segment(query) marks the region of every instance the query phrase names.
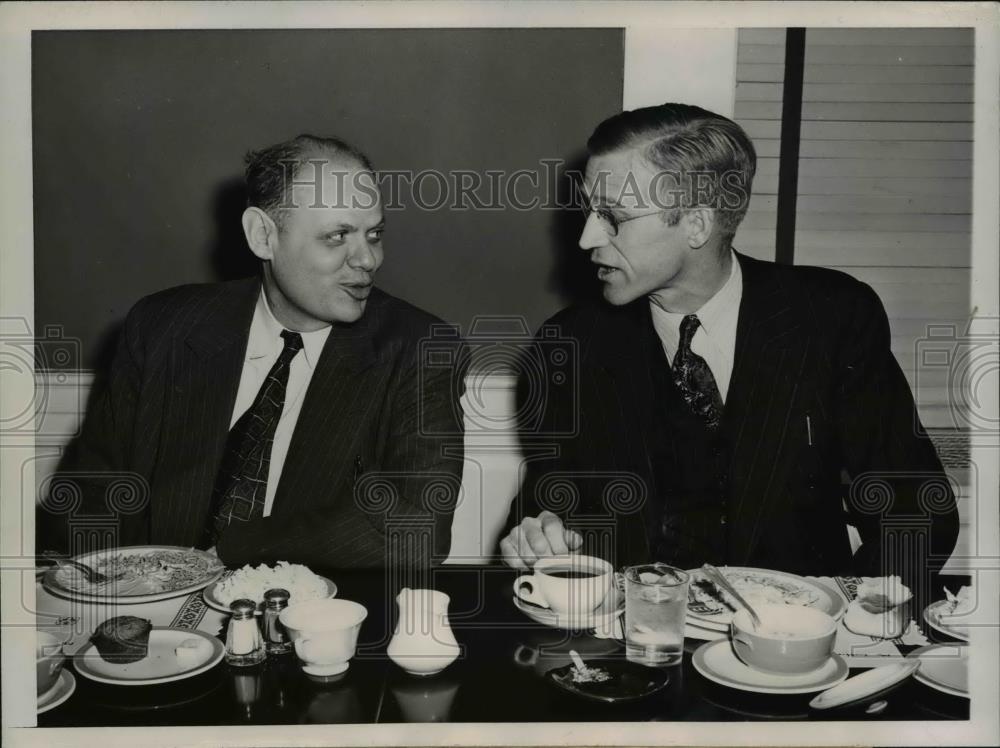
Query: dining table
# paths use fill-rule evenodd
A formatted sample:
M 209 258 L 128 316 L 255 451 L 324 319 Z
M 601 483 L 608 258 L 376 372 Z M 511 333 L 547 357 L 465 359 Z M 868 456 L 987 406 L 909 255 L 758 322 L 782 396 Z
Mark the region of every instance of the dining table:
M 816 693 L 770 694 L 732 688 L 705 678 L 694 666 L 693 655 L 706 642 L 686 637 L 681 663 L 664 668 L 667 686 L 641 699 L 617 703 L 598 702 L 558 688 L 546 674 L 570 662 L 570 649 L 586 658 L 624 658 L 624 645 L 616 638 L 595 636 L 593 631 L 568 631 L 543 625 L 527 617 L 513 602 L 513 583 L 520 572 L 501 566 L 446 564 L 431 569 L 416 583 L 448 594 L 448 621 L 461 650 L 457 659 L 441 673 L 430 676 L 409 675 L 386 655 L 398 618 L 397 593 L 414 582 L 379 570 L 313 570 L 336 582 L 336 597 L 361 603 L 369 611 L 359 633 L 357 650 L 346 673 L 320 680 L 306 675 L 294 653 L 269 657 L 263 664 L 240 668 L 222 662 L 203 673 L 173 682 L 142 686 L 101 683 L 75 673 L 76 688 L 64 702 L 37 716 L 39 727 L 84 727 L 309 724 L 620 722 L 676 721 L 681 722 L 853 720 L 969 720 L 969 699 L 931 688 L 911 677 L 873 699 L 862 700 L 836 709 L 817 711 L 808 704 Z M 177 608 L 173 626 L 209 628 L 208 634 L 225 640 L 225 615 L 208 609 L 198 592 L 164 603 Z M 927 627 L 915 631 L 929 643 L 957 641 Z M 917 648 L 919 641 L 896 641 L 896 659 Z M 968 577 L 957 576 L 940 580 L 954 590 L 968 583 Z M 851 676 L 876 663 L 849 661 Z M 74 672 L 73 657 L 68 658 L 66 668 Z M 130 606 L 122 605 L 117 613 L 128 614 Z

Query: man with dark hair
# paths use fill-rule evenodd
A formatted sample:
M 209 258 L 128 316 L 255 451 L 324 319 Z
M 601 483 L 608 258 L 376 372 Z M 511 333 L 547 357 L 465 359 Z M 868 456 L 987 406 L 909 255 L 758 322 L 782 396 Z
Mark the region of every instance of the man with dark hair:
M 180 286 L 141 299 L 128 314 L 107 386 L 93 397 L 80 435 L 70 446 L 53 483 L 53 495 L 69 481 L 83 500 L 71 513 L 59 500 L 43 505 L 41 519 L 54 533 L 39 543 L 75 554 L 90 549 L 85 520 L 105 514 L 111 476 L 127 473 L 136 478 L 146 495 L 140 511 L 117 516 L 113 545 L 151 543 L 214 548 L 228 565 L 285 560 L 324 568 L 402 566 L 423 568 L 448 556 L 452 514 L 461 484 L 461 440 L 452 445 L 448 435 L 462 434 L 460 372 L 446 366 L 422 367 L 422 342 L 436 333 L 440 320 L 374 287 L 375 274 L 383 262 L 384 215 L 372 165 L 360 151 L 340 140 L 304 135 L 248 155 L 246 173 L 248 204 L 241 221 L 249 249 L 261 260 L 261 277 L 216 284 Z
M 892 354 L 887 316 L 878 297 L 866 284 L 835 270 L 761 262 L 734 251 L 731 240 L 747 210 L 756 163 L 753 145 L 741 128 L 729 119 L 694 106 L 667 104 L 618 114 L 599 125 L 588 142 L 590 155 L 584 182 L 590 204 L 579 244 L 595 265 L 606 302 L 569 307 L 547 322 L 577 342 L 580 358 L 575 381 L 547 390 L 546 419 L 564 425 L 573 409 L 579 428 L 566 438 L 547 436 L 544 424 L 536 436 L 559 444 L 556 456 L 529 460 L 526 480 L 513 505 L 500 551 L 506 564 L 522 568 L 544 556 L 598 546 L 620 563 L 662 561 L 690 569 L 707 562 L 817 574 L 899 574 L 918 592 L 953 551 L 959 527 L 954 497 L 934 448 L 919 421 L 907 382 Z M 579 496 L 568 510 L 563 497 L 544 495 L 553 472 L 575 475 Z M 847 525 L 858 529 L 862 545 L 853 554 Z M 871 501 L 872 487 L 886 492 L 885 501 Z M 626 484 L 633 496 L 614 496 Z

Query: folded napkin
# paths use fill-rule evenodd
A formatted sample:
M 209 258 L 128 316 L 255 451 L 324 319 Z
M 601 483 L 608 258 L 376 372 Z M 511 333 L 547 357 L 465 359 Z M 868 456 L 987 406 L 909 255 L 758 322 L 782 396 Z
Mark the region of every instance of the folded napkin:
M 865 578 L 856 588 L 856 598 L 849 603 L 844 619 L 844 626 L 853 633 L 884 639 L 893 639 L 903 635 L 909 626 L 910 618 L 907 604 L 912 597 L 911 591 L 903 584 L 898 576 Z
M 211 609 L 205 604 L 200 591 L 180 597 L 140 604 L 93 603 L 67 599 L 50 594 L 41 584 L 36 584 L 36 627 L 42 630 L 50 631 L 66 642 L 65 651 L 68 655 L 74 655 L 86 646 L 93 631 L 100 623 L 115 616 L 132 615 L 150 620 L 153 626 L 196 629 L 214 636 L 220 633 L 228 615 Z
M 878 635 L 854 632 L 847 628 L 846 613 L 838 628 L 834 646 L 834 651 L 845 659 L 849 667 L 856 668 L 874 667 L 899 661 L 902 656 L 898 646 L 922 646 L 930 643 L 917 624 L 912 620 L 908 620 L 901 633 L 896 637 L 888 639 Z M 836 591 L 848 605 L 848 610 L 860 591 L 867 593 L 873 586 L 870 578 L 844 577 L 812 577 L 832 591 Z

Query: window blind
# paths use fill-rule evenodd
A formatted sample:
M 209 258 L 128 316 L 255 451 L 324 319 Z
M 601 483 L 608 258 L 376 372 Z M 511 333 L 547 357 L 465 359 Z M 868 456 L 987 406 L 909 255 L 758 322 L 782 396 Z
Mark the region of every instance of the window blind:
M 973 67 L 973 29 L 840 29 L 807 29 L 804 61 L 794 263 L 835 267 L 868 283 L 881 297 L 890 319 L 893 351 L 912 386 L 922 421 L 930 428 L 961 426 L 963 402 L 950 390 L 949 367 L 922 363 L 918 348 L 930 329 L 953 328 L 959 336 L 966 330 L 970 300 Z M 757 144 L 760 165 L 747 222 L 737 237 L 737 247 L 755 256 L 772 259 L 775 227 L 784 66 L 784 29 L 744 29 L 739 35 L 735 116 Z

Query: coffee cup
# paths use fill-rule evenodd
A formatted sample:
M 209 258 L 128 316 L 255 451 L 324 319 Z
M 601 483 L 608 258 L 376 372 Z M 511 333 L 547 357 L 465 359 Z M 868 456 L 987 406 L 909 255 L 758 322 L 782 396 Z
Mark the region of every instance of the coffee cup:
M 288 606 L 280 613 L 279 620 L 288 633 L 298 657 L 303 663 L 303 671 L 310 675 L 325 677 L 336 675 L 348 669 L 350 659 L 354 656 L 361 625 L 367 616 L 367 609 L 356 602 L 338 599 L 314 599 Z
M 536 562 L 532 574 L 519 576 L 514 584 L 515 594 L 524 601 L 549 609 L 559 615 L 582 615 L 590 613 L 603 603 L 610 589 L 613 572 L 611 564 L 600 558 L 581 555 L 545 557 Z
M 63 648 L 63 641 L 51 633 L 43 631 L 36 631 L 36 673 L 37 695 L 41 696 L 54 686 L 61 672 L 65 659 Z
M 822 610 L 797 605 L 775 604 L 758 604 L 753 607 L 762 621 L 755 627 L 748 612 L 743 608 L 734 615 L 731 626 L 732 644 L 735 654 L 748 666 L 759 671 L 776 674 L 800 674 L 812 671 L 823 665 L 832 656 L 837 626 L 837 621 Z

